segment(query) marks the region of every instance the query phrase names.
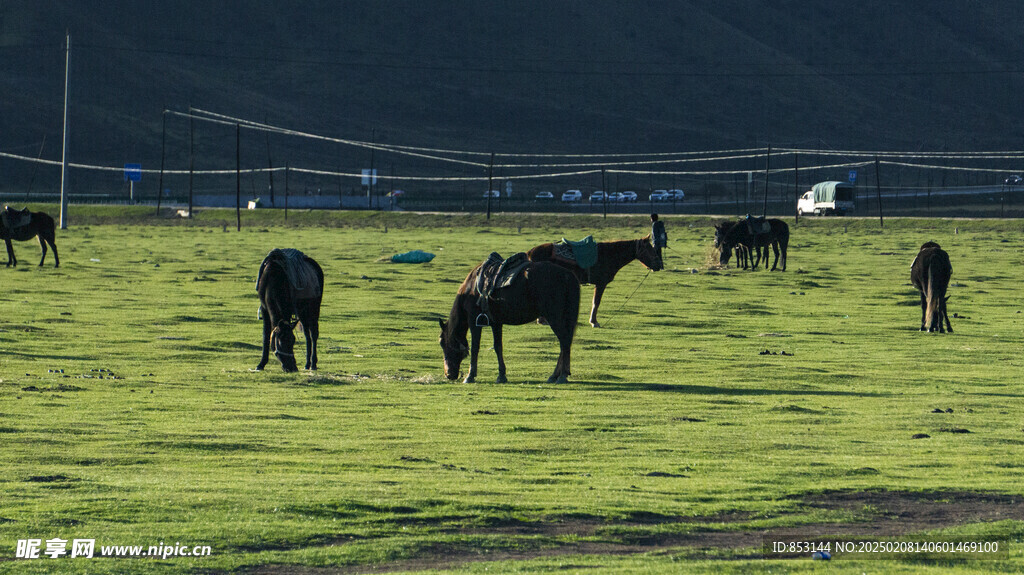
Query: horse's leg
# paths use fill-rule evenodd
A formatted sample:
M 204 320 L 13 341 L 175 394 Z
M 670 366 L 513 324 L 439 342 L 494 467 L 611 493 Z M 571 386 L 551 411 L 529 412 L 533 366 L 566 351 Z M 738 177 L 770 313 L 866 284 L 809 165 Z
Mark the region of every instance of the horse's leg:
M 55 234 L 51 233 L 48 233 L 45 239 L 47 243 L 49 243 L 51 250 L 52 250 L 55 263 L 55 268 L 59 267 L 59 261 L 58 252 L 55 243 Z M 45 249 L 44 251 L 44 257 L 45 255 Z
M 465 378 L 463 383 L 474 383 L 477 372 L 477 363 L 480 346 L 482 330 L 481 327 L 475 325 L 475 322 L 471 322 L 470 333 L 471 331 L 470 369 Z
M 498 365 L 498 375 L 495 383 L 507 383 L 508 381 L 506 377 L 506 368 L 503 356 L 502 329 L 501 324 L 495 323 L 491 326 L 493 335 L 494 349 L 497 357 Z
M 953 332 L 946 307 L 946 301 L 949 297 L 944 297 L 941 303 L 942 318 L 945 318 L 945 322 L 947 327 L 947 333 L 953 333 Z
M 589 322 L 593 327 L 597 328 L 601 327 L 597 320 L 597 312 L 607 284 L 595 284 L 595 289 L 592 304 L 592 308 Z
M 263 370 L 267 363 L 269 358 L 269 354 L 271 330 L 271 325 L 269 313 L 267 309 L 261 306 L 260 313 L 262 317 L 263 323 L 262 352 L 260 361 L 256 368 L 257 371 Z
M 318 339 L 319 333 L 318 318 L 312 320 L 310 329 L 312 345 L 311 363 L 310 370 L 317 370 L 318 356 L 317 350 L 318 346 Z
M 39 268 L 43 266 L 48 249 L 44 237 L 40 232 L 37 236 L 42 252 L 42 256 L 39 264 Z
M 774 254 L 774 261 L 770 271 L 776 271 L 779 260 L 780 254 L 780 249 L 777 241 L 772 243 L 772 247 Z M 767 246 L 766 249 L 767 252 Z
M 302 325 L 304 337 L 306 341 L 306 361 L 304 369 L 315 369 L 313 360 L 314 346 L 314 342 L 312 329 L 308 324 L 308 317 L 300 321 Z
M 8 257 L 7 267 L 11 267 L 12 265 L 16 267 L 17 261 L 14 253 L 11 239 L 7 238 L 5 241 Z
M 925 293 L 922 291 L 920 295 L 921 301 L 921 324 L 920 331 L 926 331 L 925 320 L 926 309 L 927 303 Z
M 565 319 L 557 327 L 552 323 L 552 328 L 559 342 L 560 348 L 560 353 L 556 365 L 555 370 L 546 382 L 550 383 L 567 383 L 567 378 L 570 374 L 570 361 L 571 347 L 573 336 L 572 325 L 564 325 Z M 571 318 L 566 321 L 573 321 Z

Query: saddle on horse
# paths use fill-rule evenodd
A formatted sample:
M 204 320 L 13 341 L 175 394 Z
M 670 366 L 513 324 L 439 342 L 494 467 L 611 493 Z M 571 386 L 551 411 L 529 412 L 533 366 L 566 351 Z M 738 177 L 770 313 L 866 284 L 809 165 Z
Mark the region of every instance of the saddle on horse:
M 577 241 L 571 241 L 564 238 L 553 244 L 553 257 L 575 265 L 585 270 L 591 268 L 596 264 L 598 255 L 597 243 L 592 236 L 586 236 L 583 240 Z
M 309 299 L 315 299 L 321 296 L 321 290 L 319 278 L 314 267 L 307 262 L 307 256 L 297 249 L 273 249 L 265 258 L 261 264 L 257 281 L 257 286 L 268 261 L 275 259 L 280 260 L 285 270 L 291 289 L 292 296 L 294 300 Z
M 506 259 L 502 258 L 497 252 L 492 252 L 486 261 L 482 264 L 474 285 L 478 298 L 478 303 L 482 312 L 476 319 L 477 325 L 491 325 L 489 306 L 489 300 L 493 297 L 495 291 L 508 287 L 512 284 L 529 262 L 527 254 L 522 252 L 513 255 Z
M 748 232 L 752 235 L 760 235 L 769 233 L 771 231 L 771 227 L 764 216 L 759 217 L 748 215 L 744 221 L 747 226 Z
M 0 213 L 0 219 L 5 227 L 10 230 L 24 226 L 30 223 L 31 219 L 31 213 L 29 209 L 25 208 L 19 211 L 5 205 L 2 213 Z

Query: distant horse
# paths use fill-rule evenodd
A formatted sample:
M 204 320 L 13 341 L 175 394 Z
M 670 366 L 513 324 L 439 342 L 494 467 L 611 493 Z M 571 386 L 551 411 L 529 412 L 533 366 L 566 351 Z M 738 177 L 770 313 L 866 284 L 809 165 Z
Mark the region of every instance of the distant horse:
M 38 266 L 43 266 L 47 252 L 47 243 L 52 249 L 55 263 L 54 268 L 59 267 L 59 257 L 55 242 L 55 223 L 53 218 L 44 212 L 31 212 L 27 223 L 18 227 L 8 228 L 3 218 L 0 218 L 0 237 L 5 241 L 8 257 L 7 267 L 18 265 L 11 240 L 24 241 L 37 237 L 42 250 L 42 257 Z M 17 215 L 20 212 L 12 212 Z
M 746 270 L 749 266 L 752 259 L 749 246 L 742 244 L 737 244 L 734 248 L 736 258 L 736 267 Z M 714 247 L 721 250 L 721 242 L 727 232 L 739 222 L 733 221 L 728 221 L 714 224 L 715 230 Z M 758 247 L 757 252 L 758 261 L 760 261 L 761 255 L 761 249 Z
M 298 370 L 294 353 L 295 337 L 293 331 L 296 325 L 301 323 L 306 342 L 306 360 L 305 369 L 317 370 L 317 342 L 319 331 L 318 326 L 324 281 L 323 271 L 316 261 L 296 250 L 283 250 L 275 249 L 262 261 L 257 280 L 257 290 L 260 302 L 260 316 L 263 322 L 262 356 L 256 370 L 262 370 L 267 364 L 270 350 L 281 361 L 284 371 L 293 372 Z M 294 314 L 296 321 L 291 321 Z
M 554 371 L 548 383 L 565 383 L 570 373 L 570 353 L 578 319 L 580 292 L 579 284 L 574 276 L 563 268 L 548 262 L 529 262 L 510 286 L 495 291 L 486 299 L 488 322 L 492 330 L 495 351 L 498 361 L 497 383 L 507 383 L 502 343 L 502 325 L 522 325 L 544 316 L 559 341 L 560 351 Z M 443 351 L 445 376 L 450 380 L 458 379 L 461 362 L 470 354 L 470 369 L 464 380 L 467 384 L 475 381 L 482 329 L 477 319 L 484 312 L 476 286 L 477 277 L 481 270 L 482 264 L 471 271 L 459 288 L 447 322 L 439 319 L 441 329 L 440 344 Z M 472 348 L 467 342 L 467 332 L 471 332 Z
M 662 257 L 652 243 L 649 235 L 640 239 L 604 242 L 598 242 L 597 247 L 598 253 L 596 263 L 588 269 L 583 269 L 576 265 L 554 257 L 554 244 L 548 243 L 537 246 L 526 252 L 531 261 L 551 261 L 573 272 L 580 284 L 591 284 L 595 286 L 589 323 L 594 327 L 600 327 L 597 318 L 597 312 L 605 289 L 621 268 L 635 260 L 639 260 L 644 266 L 653 271 L 658 271 L 664 268 Z
M 773 247 L 775 258 L 771 270 L 775 271 L 780 260 L 780 248 L 781 252 L 782 271 L 786 270 L 786 265 L 789 236 L 789 229 L 786 223 L 778 219 L 768 219 L 767 221 L 770 226 L 769 232 L 761 234 L 752 234 L 746 224 L 741 222 L 729 229 L 722 238 L 721 242 L 720 265 L 727 265 L 730 258 L 731 252 L 736 245 L 743 244 L 757 248 L 764 248 L 764 265 L 767 269 L 768 253 L 768 246 Z M 752 266 L 755 271 L 760 259 Z
M 920 291 L 922 314 L 921 331 L 953 332 L 946 307 L 947 298 L 946 293 L 952 273 L 952 269 L 948 254 L 935 242 L 926 242 L 921 248 L 912 265 L 911 272 L 911 280 L 914 286 Z M 943 318 L 947 329 L 943 331 Z

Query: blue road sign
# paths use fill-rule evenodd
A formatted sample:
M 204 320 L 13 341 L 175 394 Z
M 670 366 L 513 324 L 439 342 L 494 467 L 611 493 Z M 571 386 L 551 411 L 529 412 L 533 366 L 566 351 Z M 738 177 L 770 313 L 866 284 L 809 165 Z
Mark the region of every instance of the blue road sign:
M 849 182 L 852 184 L 856 182 L 857 175 L 857 171 L 855 170 L 850 170 L 849 173 Z
M 140 182 L 142 177 L 141 164 L 130 164 L 126 163 L 124 166 L 124 181 Z

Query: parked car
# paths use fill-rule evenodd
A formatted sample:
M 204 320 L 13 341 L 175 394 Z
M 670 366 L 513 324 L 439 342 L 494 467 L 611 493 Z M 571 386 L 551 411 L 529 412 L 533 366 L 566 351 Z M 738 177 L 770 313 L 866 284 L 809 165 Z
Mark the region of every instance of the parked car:
M 649 196 L 649 201 L 654 202 L 665 201 L 669 199 L 669 195 L 667 190 L 654 190 Z
M 620 193 L 620 201 L 629 202 L 633 202 L 637 201 L 637 196 L 636 192 L 632 191 L 626 191 Z
M 535 199 L 544 201 L 549 200 L 554 200 L 553 192 L 543 191 L 536 194 Z
M 667 200 L 672 201 L 683 201 L 685 195 L 683 190 L 679 189 L 672 189 L 668 191 L 668 196 Z
M 1004 184 L 1011 186 L 1021 185 L 1024 181 L 1020 175 L 1011 175 L 1005 179 Z
M 604 191 L 597 190 L 591 193 L 589 197 L 589 202 L 604 202 L 606 199 L 606 195 Z
M 851 183 L 833 181 L 817 183 L 799 199 L 797 207 L 798 216 L 812 213 L 816 215 L 826 215 L 835 214 L 844 215 L 847 211 L 854 210 L 854 187 Z
M 562 194 L 561 199 L 562 202 L 579 202 L 582 198 L 582 192 L 579 190 L 568 190 Z
M 484 199 L 489 197 L 494 198 L 499 198 L 500 196 L 500 191 L 498 190 L 492 190 L 488 192 L 486 190 L 483 195 Z
M 607 201 L 610 203 L 614 203 L 623 201 L 623 197 L 622 193 L 618 192 L 610 192 L 607 197 Z

